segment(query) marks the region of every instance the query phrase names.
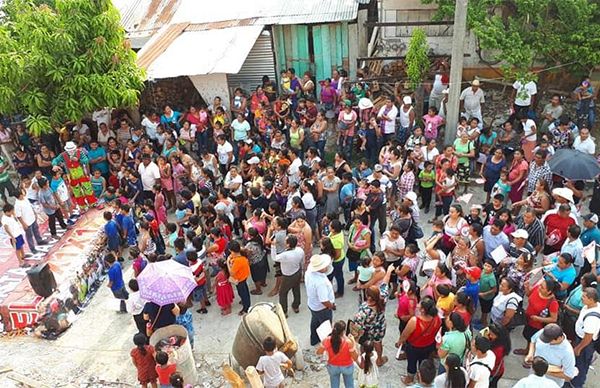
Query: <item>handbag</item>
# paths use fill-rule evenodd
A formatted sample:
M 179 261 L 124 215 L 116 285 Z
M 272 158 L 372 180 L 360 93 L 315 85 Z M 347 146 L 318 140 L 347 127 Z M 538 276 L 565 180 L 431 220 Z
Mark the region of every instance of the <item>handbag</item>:
M 507 330 L 511 330 L 519 326 L 521 326 L 525 325 L 526 321 L 526 319 L 524 311 L 522 302 L 518 303 L 517 304 L 515 312 L 515 313 L 512 318 L 507 325 Z M 511 300 L 518 301 L 517 297 L 512 297 L 507 301 L 506 306 L 508 306 Z

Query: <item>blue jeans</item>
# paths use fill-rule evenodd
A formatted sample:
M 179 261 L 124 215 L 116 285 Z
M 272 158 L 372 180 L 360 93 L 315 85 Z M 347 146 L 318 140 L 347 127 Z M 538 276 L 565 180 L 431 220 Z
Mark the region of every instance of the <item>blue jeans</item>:
M 329 275 L 329 279 L 331 280 L 335 278 L 337 286 L 337 292 L 341 297 L 344 293 L 344 285 L 343 266 L 345 259 L 343 259 L 338 262 L 334 262 L 332 263 L 333 269 L 332 273 Z
M 577 376 L 572 379 L 570 383 L 572 387 L 577 388 L 583 388 L 586 381 L 588 371 L 592 361 L 593 356 L 595 351 L 594 347 L 594 343 L 592 342 L 582 349 L 580 355 L 576 357 L 576 366 L 579 372 Z M 577 344 L 581 342 L 581 339 L 577 338 L 576 341 Z
M 350 162 L 352 154 L 353 142 L 353 137 L 351 136 L 343 136 L 339 139 L 338 148 L 339 146 L 339 151 L 343 156 L 347 162 Z
M 242 302 L 243 310 L 244 312 L 248 312 L 251 303 L 250 299 L 250 295 L 246 280 L 242 281 L 244 282 L 239 282 L 236 286 L 237 291 L 240 298 Z
M 340 376 L 343 377 L 344 383 L 345 388 L 354 388 L 354 381 L 353 376 L 354 366 L 352 363 L 350 366 L 344 367 L 329 365 L 327 365 L 327 369 L 330 377 L 330 388 L 340 388 Z
M 324 159 L 325 157 L 325 150 L 326 140 L 320 140 L 315 143 L 315 146 L 317 149 L 321 158 Z
M 126 300 L 127 300 L 129 295 L 125 287 L 121 287 L 123 288 L 116 290 L 112 290 L 112 292 L 115 298 L 120 299 L 120 312 L 124 313 L 127 312 L 125 299 Z
M 196 139 L 197 137 L 198 150 L 198 154 L 204 150 L 209 150 L 208 130 L 206 130 L 202 132 L 197 132 Z

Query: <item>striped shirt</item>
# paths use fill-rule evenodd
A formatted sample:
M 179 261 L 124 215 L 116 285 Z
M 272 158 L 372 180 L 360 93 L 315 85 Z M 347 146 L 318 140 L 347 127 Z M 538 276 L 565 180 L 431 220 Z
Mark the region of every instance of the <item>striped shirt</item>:
M 545 238 L 545 233 L 544 226 L 541 221 L 537 218 L 530 224 L 525 224 L 522 214 L 515 219 L 515 223 L 518 229 L 523 229 L 527 231 L 529 236 L 528 241 L 533 247 L 544 246 Z

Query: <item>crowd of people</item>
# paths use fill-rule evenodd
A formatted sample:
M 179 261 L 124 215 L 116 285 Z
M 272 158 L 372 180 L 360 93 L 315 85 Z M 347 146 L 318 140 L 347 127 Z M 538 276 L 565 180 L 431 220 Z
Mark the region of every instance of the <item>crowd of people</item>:
M 175 372 L 146 342 L 154 330 L 177 322 L 187 328 L 193 346 L 193 311 L 205 315 L 215 302 L 224 317 L 233 311 L 236 290 L 240 303 L 239 316 L 247 313 L 255 295 L 277 296 L 285 314 L 289 314 L 289 296 L 292 292 L 291 310 L 298 314 L 304 303 L 310 312 L 310 343 L 327 355 L 331 386 L 353 387 L 357 368 L 359 386 L 377 387 L 378 369 L 388 361 L 382 348 L 385 335 L 397 336 L 396 360 L 406 360 L 405 385 L 419 387 L 495 387 L 505 373 L 505 357 L 522 356 L 523 367 L 534 370 L 529 380 L 555 386 L 584 387 L 600 328 L 595 251 L 586 254 L 583 248 L 594 242 L 599 245 L 600 181 L 595 181 L 589 213 L 582 210 L 586 183 L 554 176 L 546 161 L 560 148 L 572 148 L 595 155 L 595 144 L 592 138 L 594 93 L 587 79 L 575 90 L 577 117 L 567 118 L 559 95 L 537 112 L 535 82 L 513 84 L 512 115 L 499 129 L 483 122 L 482 109 L 486 97 L 477 79 L 463 91 L 456 139 L 443 140 L 448 80 L 443 65 L 435 77 L 423 112 L 416 112 L 413 95 L 386 96 L 384 105 L 376 106 L 367 84 L 349 82 L 343 69 L 316 86 L 309 73 L 298 79 L 293 68 L 282 72 L 279 85 L 267 78 L 249 94 L 238 88 L 230 102 L 216 97 L 210 106 L 191 107 L 182 113 L 166 105 L 162 112 L 147 112 L 138 125 L 124 112 L 97 110 L 91 120 L 72 124 L 38 138 L 29 135 L 24 125 L 0 125 L 0 188 L 6 203 L 1 223 L 15 244 L 21 264 L 26 266 L 25 241 L 32 253 L 41 241 L 32 208 L 39 205 L 48 217 L 50 232 L 56 237 L 56 221 L 66 230 L 65 218 L 93 207 L 104 207 L 109 287 L 121 302 L 121 311 L 132 314 L 138 330 L 132 355 L 141 385 L 170 384 L 168 374 Z M 141 299 L 136 278 L 149 263 L 171 259 L 191 268 L 198 286 L 186 301 L 162 306 Z M 280 387 L 284 379 L 277 365 L 287 362 L 269 340 L 259 369 L 269 386 Z M 347 285 L 361 304 L 353 318 L 336 315 L 336 300 L 347 296 Z M 474 180 L 482 184 L 487 197 L 484 204 L 461 205 Z M 527 347 L 512 350 L 510 331 L 522 331 Z M 329 319 L 334 324 L 331 336 L 319 339 L 317 328 Z M 134 277 L 126 283 L 123 277 L 124 255 L 132 261 Z M 399 331 L 387 328 L 386 310 L 394 309 Z M 22 179 L 15 185 L 8 172 L 14 168 Z M 326 151 L 327 138 L 336 138 L 332 153 Z M 272 289 L 267 288 L 268 272 L 274 272 Z M 426 236 L 422 228 L 431 223 L 432 234 Z M 7 195 L 17 199 L 14 206 L 7 202 Z M 303 282 L 307 301 L 300 297 Z

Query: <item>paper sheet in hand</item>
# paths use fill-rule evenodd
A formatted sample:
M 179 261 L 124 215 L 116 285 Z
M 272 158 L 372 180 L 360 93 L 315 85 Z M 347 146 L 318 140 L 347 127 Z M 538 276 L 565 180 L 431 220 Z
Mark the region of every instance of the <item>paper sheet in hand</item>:
M 316 331 L 320 340 L 322 341 L 330 335 L 332 331 L 332 326 L 330 321 L 326 319 L 316 330 Z
M 425 260 L 422 266 L 422 271 L 434 271 L 437 266 L 439 262 L 439 260 Z
M 504 259 L 509 256 L 508 255 L 508 254 L 502 245 L 499 245 L 498 247 L 491 252 L 491 256 L 494 261 L 498 264 Z
M 582 252 L 584 257 L 587 259 L 590 264 L 595 260 L 596 256 L 596 243 L 597 242 L 593 241 L 591 243 L 584 247 Z
M 455 200 L 464 202 L 467 204 L 469 203 L 473 196 L 473 194 L 471 193 L 467 193 L 457 197 L 457 199 Z

